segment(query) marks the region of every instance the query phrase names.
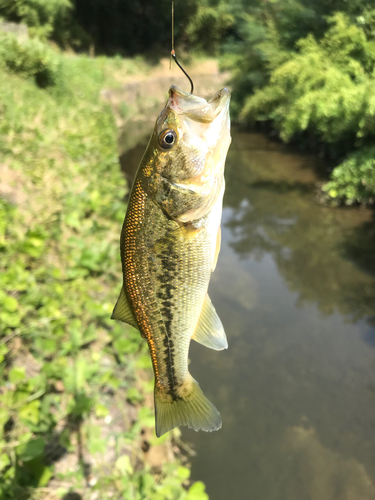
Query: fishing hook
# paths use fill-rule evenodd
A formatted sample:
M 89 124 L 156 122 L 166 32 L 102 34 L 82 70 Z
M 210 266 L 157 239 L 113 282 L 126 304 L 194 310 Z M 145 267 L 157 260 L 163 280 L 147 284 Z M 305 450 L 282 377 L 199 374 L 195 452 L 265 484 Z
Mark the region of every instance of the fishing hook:
M 178 61 L 174 50 L 172 48 L 171 55 L 175 62 L 185 75 L 188 79 L 190 83 L 191 87 L 190 94 L 193 94 L 194 89 L 194 85 L 192 80 L 188 74 L 181 65 Z

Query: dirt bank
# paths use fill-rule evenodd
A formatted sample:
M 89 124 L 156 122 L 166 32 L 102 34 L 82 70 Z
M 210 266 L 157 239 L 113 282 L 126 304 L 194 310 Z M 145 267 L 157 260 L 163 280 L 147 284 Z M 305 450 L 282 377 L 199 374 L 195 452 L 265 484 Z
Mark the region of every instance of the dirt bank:
M 128 121 L 155 121 L 158 110 L 160 111 L 167 98 L 170 86 L 175 85 L 185 91 L 190 91 L 190 85 L 186 77 L 172 60 L 171 70 L 169 68 L 169 59 L 163 59 L 160 64 L 145 74 L 137 77 L 130 75 L 125 77 L 117 76 L 118 81 L 122 81 L 121 87 L 114 89 L 106 89 L 102 91 L 102 97 L 110 102 L 120 131 Z M 212 96 L 215 92 L 225 85 L 229 78 L 229 73 L 220 73 L 217 60 L 205 60 L 186 65 L 185 69 L 191 77 L 194 83 L 194 93 L 205 98 Z

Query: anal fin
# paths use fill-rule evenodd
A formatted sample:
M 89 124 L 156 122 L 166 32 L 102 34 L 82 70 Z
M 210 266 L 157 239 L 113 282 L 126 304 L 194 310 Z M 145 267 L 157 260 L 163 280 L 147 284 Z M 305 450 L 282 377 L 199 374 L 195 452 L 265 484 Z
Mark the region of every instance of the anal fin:
M 196 330 L 192 338 L 197 342 L 209 348 L 216 350 L 222 350 L 228 347 L 226 335 L 220 319 L 208 295 L 206 296 L 203 307 Z
M 115 306 L 112 314 L 111 319 L 114 319 L 122 321 L 130 325 L 139 330 L 139 328 L 133 313 L 131 309 L 125 294 L 124 288 L 122 287 L 119 297 Z

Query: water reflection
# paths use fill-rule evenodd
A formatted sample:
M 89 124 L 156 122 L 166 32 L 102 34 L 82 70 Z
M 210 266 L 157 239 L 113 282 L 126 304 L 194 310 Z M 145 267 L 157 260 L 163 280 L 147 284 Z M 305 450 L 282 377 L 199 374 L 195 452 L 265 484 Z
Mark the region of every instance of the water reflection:
M 375 377 L 375 332 L 373 321 L 375 310 L 375 280 L 370 267 L 375 246 L 362 248 L 355 238 L 364 226 L 371 235 L 371 212 L 366 210 L 334 209 L 320 205 L 316 200 L 316 175 L 311 158 L 290 153 L 284 148 L 258 135 L 235 133 L 227 164 L 227 189 L 224 202 L 222 251 L 210 287 L 210 295 L 223 321 L 229 340 L 229 351 L 217 353 L 191 343 L 191 371 L 222 412 L 223 428 L 219 433 L 207 435 L 184 431 L 183 436 L 196 445 L 197 455 L 193 460 L 193 478 L 205 480 L 212 499 L 293 500 L 369 500 L 375 497 L 374 449 L 375 401 L 373 389 Z M 372 241 L 367 235 L 366 245 Z
M 232 209 L 226 224 L 231 230 L 231 246 L 241 258 L 251 257 L 260 258 L 266 253 L 270 253 L 277 264 L 279 273 L 284 277 L 290 290 L 298 292 L 297 303 L 302 306 L 308 301 L 315 302 L 323 314 L 332 314 L 336 309 L 353 321 L 374 313 L 375 284 L 375 225 L 371 218 L 371 212 L 364 209 L 334 209 L 320 205 L 315 200 L 314 170 L 305 168 L 312 162 L 310 158 L 287 154 L 282 148 L 269 151 L 263 137 L 254 136 L 249 144 L 249 134 L 238 134 L 235 139 L 227 171 L 227 191 L 224 205 Z M 260 150 L 258 142 L 264 142 Z
M 373 214 L 372 220 L 364 223 L 358 227 L 357 226 L 346 242 L 345 247 L 348 257 L 358 263 L 359 266 L 367 272 L 375 276 L 375 255 L 374 251 L 375 247 L 375 214 Z
M 317 500 L 337 498 L 351 500 L 375 498 L 375 488 L 364 466 L 353 458 L 347 458 L 322 445 L 314 428 L 306 428 L 301 425 L 287 429 L 279 443 L 278 449 L 280 453 L 279 460 L 280 464 L 287 464 L 283 479 L 278 487 L 280 492 L 278 497 L 290 500 L 301 500 L 301 491 L 306 490 L 309 500 Z M 291 465 L 294 472 L 294 480 L 289 482 L 288 469 Z

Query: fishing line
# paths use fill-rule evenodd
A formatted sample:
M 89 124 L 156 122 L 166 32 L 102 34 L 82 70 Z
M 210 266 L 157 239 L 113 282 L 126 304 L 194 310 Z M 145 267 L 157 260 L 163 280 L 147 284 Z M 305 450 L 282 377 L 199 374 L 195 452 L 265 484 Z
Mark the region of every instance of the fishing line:
M 171 55 L 174 51 L 174 0 L 172 0 L 172 39 L 171 46 L 172 48 Z
M 174 0 L 172 0 L 172 37 L 171 46 L 172 44 L 171 56 L 174 60 L 175 62 L 189 80 L 191 87 L 190 94 L 193 94 L 194 89 L 194 85 L 192 80 L 188 74 L 181 65 L 178 61 L 175 53 L 174 46 Z M 170 70 L 171 68 L 171 63 L 170 65 Z

